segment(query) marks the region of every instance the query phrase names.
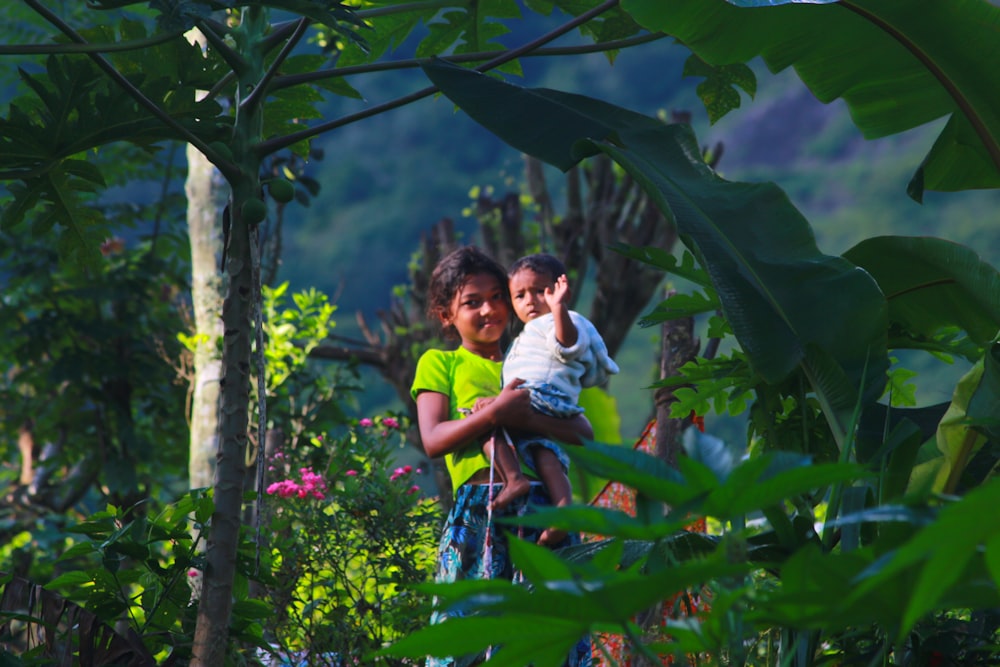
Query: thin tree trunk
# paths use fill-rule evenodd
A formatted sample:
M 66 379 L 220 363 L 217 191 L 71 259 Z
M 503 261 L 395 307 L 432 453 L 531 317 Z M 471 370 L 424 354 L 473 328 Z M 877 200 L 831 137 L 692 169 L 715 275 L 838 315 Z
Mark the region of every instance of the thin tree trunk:
M 192 667 L 214 667 L 224 663 L 228 626 L 232 609 L 232 591 L 242 513 L 242 501 L 251 381 L 250 368 L 253 302 L 255 293 L 250 248 L 250 229 L 240 215 L 236 214 L 231 221 L 226 266 L 230 286 L 223 304 L 222 316 L 224 329 L 223 372 L 220 418 L 221 443 L 218 451 L 213 511 L 206 555 L 206 567 L 193 647 Z
M 190 146 L 187 150 L 188 174 L 185 189 L 188 202 L 187 216 L 192 262 L 192 296 L 195 334 L 199 341 L 194 354 L 194 375 L 190 423 L 189 488 L 209 487 L 214 483 L 215 459 L 218 449 L 219 400 L 222 365 L 218 342 L 223 334 L 221 312 L 224 284 L 218 267 L 223 250 L 219 224 L 220 210 L 229 190 L 211 163 L 196 149 Z
M 234 103 L 239 110 L 232 138 L 232 151 L 239 166 L 239 174 L 229 178 L 231 192 L 227 209 L 224 213 L 226 293 L 222 306 L 223 340 L 219 443 L 214 489 L 214 504 L 206 550 L 206 564 L 193 644 L 191 667 L 215 667 L 225 662 L 229 626 L 233 605 L 233 589 L 242 516 L 242 503 L 250 410 L 251 362 L 255 325 L 254 312 L 260 297 L 259 257 L 256 267 L 251 235 L 257 233 L 258 218 L 254 220 L 252 203 L 263 206 L 260 178 L 261 160 L 256 148 L 263 134 L 263 112 L 260 98 L 253 97 L 264 75 L 262 40 L 269 27 L 267 10 L 256 6 L 244 10 L 241 21 L 248 44 L 245 55 L 252 65 L 240 74 Z M 260 395 L 262 409 L 267 397 Z

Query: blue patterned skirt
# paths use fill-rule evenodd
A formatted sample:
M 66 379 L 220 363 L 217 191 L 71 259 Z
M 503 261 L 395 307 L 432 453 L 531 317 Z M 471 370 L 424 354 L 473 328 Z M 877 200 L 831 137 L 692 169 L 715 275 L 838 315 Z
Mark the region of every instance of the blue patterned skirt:
M 458 488 L 454 504 L 446 520 L 439 548 L 435 581 L 447 583 L 469 579 L 494 579 L 518 582 L 520 578 L 513 568 L 505 535 L 511 532 L 528 541 L 535 542 L 541 532 L 535 528 L 497 525 L 496 519 L 505 516 L 520 516 L 529 511 L 529 505 L 551 505 L 551 501 L 542 483 L 532 482 L 529 493 L 513 502 L 501 512 L 494 513 L 492 523 L 488 521 L 487 512 L 490 495 L 490 484 L 465 484 Z M 589 637 L 585 637 L 575 646 L 564 667 L 589 667 L 591 663 L 591 643 Z M 464 667 L 483 663 L 486 659 L 486 653 L 462 659 L 450 658 L 428 658 L 425 667 Z M 457 605 L 444 610 L 438 609 L 431 615 L 431 623 L 438 623 L 450 617 L 466 615 L 467 611 Z M 492 547 L 490 558 L 484 560 L 484 545 L 486 538 L 490 540 Z M 577 541 L 577 536 L 571 535 L 561 546 L 567 546 Z M 500 491 L 501 485 L 495 484 L 493 488 L 494 495 Z

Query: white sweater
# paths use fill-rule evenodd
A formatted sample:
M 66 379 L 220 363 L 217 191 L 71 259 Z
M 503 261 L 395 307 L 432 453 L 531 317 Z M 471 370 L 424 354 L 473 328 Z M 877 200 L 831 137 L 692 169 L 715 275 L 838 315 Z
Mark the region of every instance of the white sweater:
M 504 360 L 502 372 L 504 386 L 515 378 L 524 379 L 528 384 L 547 383 L 564 392 L 571 401 L 577 402 L 582 388 L 603 384 L 611 374 L 618 374 L 619 368 L 609 355 L 604 341 L 592 323 L 585 317 L 574 311 L 570 311 L 570 316 L 578 332 L 577 342 L 571 348 L 560 345 L 555 336 L 554 319 L 551 313 L 539 317 L 526 323 L 523 330 L 514 340 Z

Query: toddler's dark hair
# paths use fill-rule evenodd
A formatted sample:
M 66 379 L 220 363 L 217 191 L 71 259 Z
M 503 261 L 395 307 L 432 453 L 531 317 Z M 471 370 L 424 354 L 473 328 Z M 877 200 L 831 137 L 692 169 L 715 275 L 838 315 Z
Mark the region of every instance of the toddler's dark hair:
M 481 274 L 491 275 L 496 278 L 504 293 L 506 300 L 510 301 L 507 274 L 499 263 L 476 246 L 463 246 L 454 250 L 440 260 L 432 272 L 427 289 L 427 317 L 433 321 L 439 321 L 439 314 L 449 312 L 455 295 L 470 276 Z M 449 326 L 442 331 L 447 339 L 457 339 L 457 332 L 453 326 Z
M 562 275 L 566 273 L 565 265 L 558 259 L 550 254 L 542 253 L 528 255 L 516 260 L 510 267 L 507 273 L 507 277 L 511 278 L 517 273 L 522 270 L 527 269 L 531 270 L 539 274 L 548 276 L 553 283 Z

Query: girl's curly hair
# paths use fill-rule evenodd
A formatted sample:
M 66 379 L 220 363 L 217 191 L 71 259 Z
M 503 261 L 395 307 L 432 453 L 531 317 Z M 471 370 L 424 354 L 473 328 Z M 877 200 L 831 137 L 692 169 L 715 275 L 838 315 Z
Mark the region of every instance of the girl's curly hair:
M 427 290 L 427 317 L 434 321 L 440 321 L 440 315 L 449 313 L 455 296 L 469 278 L 474 275 L 483 274 L 494 276 L 502 287 L 506 300 L 510 301 L 507 273 L 499 263 L 476 246 L 463 246 L 454 250 L 439 261 L 431 274 Z M 457 338 L 457 333 L 452 325 L 443 330 L 445 337 L 452 340 Z

